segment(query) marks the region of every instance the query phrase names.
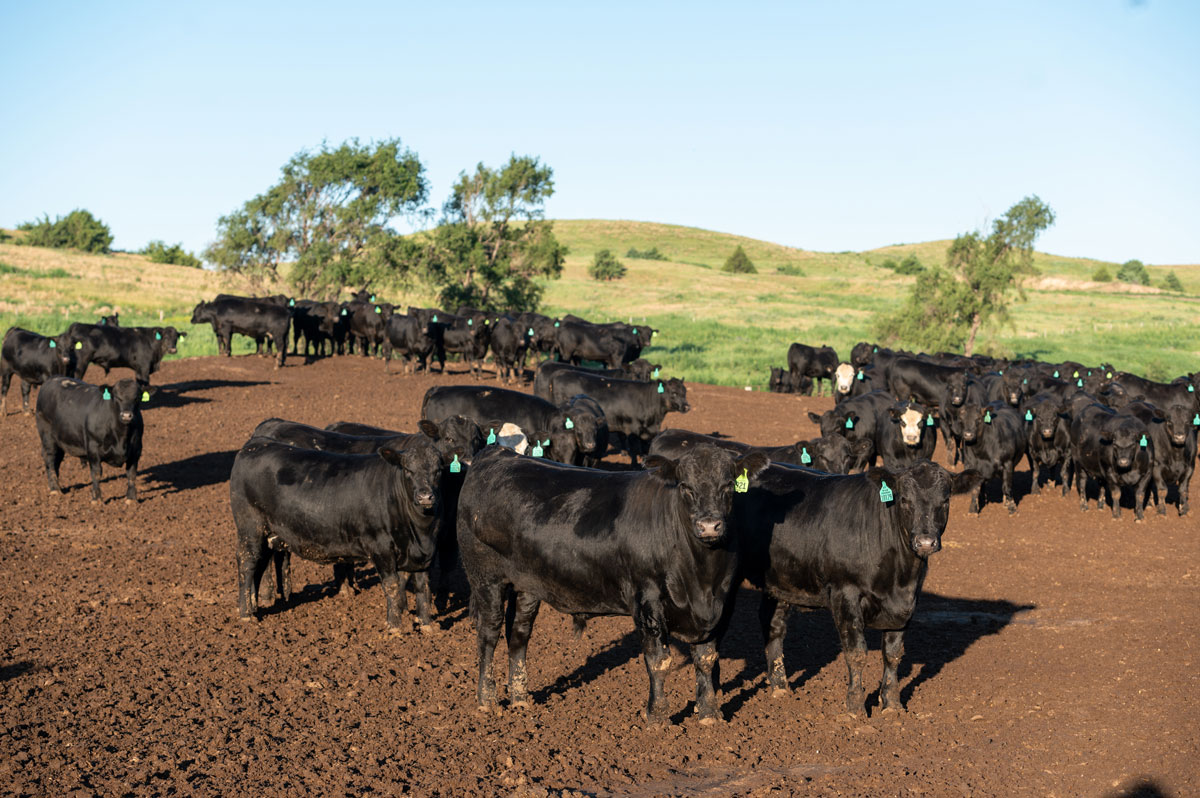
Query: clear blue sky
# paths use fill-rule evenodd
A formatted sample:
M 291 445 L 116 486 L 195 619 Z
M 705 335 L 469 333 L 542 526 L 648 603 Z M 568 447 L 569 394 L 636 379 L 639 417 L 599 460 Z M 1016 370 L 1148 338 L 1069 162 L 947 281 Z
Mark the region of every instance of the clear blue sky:
M 1055 253 L 1158 263 L 1200 263 L 1200 3 L 1115 0 L 1039 2 L 669 3 L 115 3 L 6 2 L 0 51 L 0 227 L 85 206 L 111 226 L 119 248 L 139 248 L 154 237 L 198 251 L 214 237 L 216 219 L 275 182 L 280 166 L 295 152 L 352 137 L 368 140 L 399 136 L 424 162 L 439 207 L 457 173 L 479 162 L 498 165 L 511 153 L 538 155 L 554 169 L 557 191 L 546 207 L 551 218 L 619 218 L 693 225 L 816 250 L 852 250 L 941 238 L 982 227 L 1026 194 L 1037 193 L 1059 216 L 1038 247 Z

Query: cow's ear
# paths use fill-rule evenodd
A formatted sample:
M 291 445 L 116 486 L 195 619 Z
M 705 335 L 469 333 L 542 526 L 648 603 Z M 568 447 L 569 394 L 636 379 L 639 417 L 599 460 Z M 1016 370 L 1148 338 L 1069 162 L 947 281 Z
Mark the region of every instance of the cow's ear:
M 889 491 L 894 489 L 897 485 L 897 479 L 894 473 L 887 469 L 882 467 L 871 467 L 863 474 L 876 488 L 882 490 L 884 484 L 887 483 Z
M 901 405 L 897 404 L 888 408 L 888 412 L 892 420 L 894 421 L 898 420 L 905 410 Z
M 665 481 L 674 482 L 678 481 L 676 461 L 670 459 L 656 454 L 651 454 L 646 457 L 644 461 L 645 468 L 650 469 L 655 469 L 659 477 Z
M 822 419 L 822 416 L 812 411 L 808 411 L 808 416 L 812 422 L 819 425 Z
M 874 443 L 868 439 L 861 439 L 851 444 L 851 451 L 854 455 L 859 456 L 868 455 Z
M 732 476 L 736 476 L 744 474 L 752 481 L 770 466 L 770 458 L 765 452 L 759 449 L 754 449 L 735 459 Z
M 389 445 L 386 445 L 379 448 L 378 452 L 380 457 L 390 464 L 399 467 L 403 467 L 403 450 L 401 450 Z
M 960 473 L 951 475 L 951 483 L 952 493 L 957 494 L 966 493 L 972 491 L 984 481 L 983 475 L 977 471 L 971 470 L 967 470 Z
M 434 440 L 439 438 L 440 432 L 436 424 L 428 420 L 422 420 L 418 422 L 418 427 L 421 433 Z

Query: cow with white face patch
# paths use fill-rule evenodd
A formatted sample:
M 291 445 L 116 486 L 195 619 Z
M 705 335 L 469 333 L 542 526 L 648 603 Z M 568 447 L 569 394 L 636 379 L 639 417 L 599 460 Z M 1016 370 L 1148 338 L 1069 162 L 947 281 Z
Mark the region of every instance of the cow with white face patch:
M 936 445 L 936 422 L 931 411 L 924 405 L 914 402 L 899 402 L 887 408 L 883 417 L 877 419 L 875 427 L 875 451 L 882 458 L 885 468 L 893 469 L 906 467 L 921 459 L 931 459 Z

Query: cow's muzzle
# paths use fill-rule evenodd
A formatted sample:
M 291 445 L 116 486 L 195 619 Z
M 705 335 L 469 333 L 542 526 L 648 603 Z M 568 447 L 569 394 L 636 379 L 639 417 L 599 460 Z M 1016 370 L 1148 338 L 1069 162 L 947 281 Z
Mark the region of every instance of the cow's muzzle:
M 700 518 L 695 523 L 695 533 L 700 540 L 709 541 L 714 541 L 719 539 L 723 536 L 725 529 L 725 523 L 723 519 L 719 518 Z
M 940 539 L 936 536 L 924 535 L 915 535 L 912 540 L 912 549 L 919 557 L 926 557 L 939 551 L 941 547 Z

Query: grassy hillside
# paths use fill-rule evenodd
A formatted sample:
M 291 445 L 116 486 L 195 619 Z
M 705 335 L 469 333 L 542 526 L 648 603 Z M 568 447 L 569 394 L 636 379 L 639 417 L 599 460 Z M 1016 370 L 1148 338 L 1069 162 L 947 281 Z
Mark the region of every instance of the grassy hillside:
M 785 364 L 787 346 L 793 341 L 833 345 L 844 357 L 856 341 L 869 340 L 872 315 L 898 307 L 913 281 L 879 266 L 885 259 L 914 254 L 926 265 L 941 264 L 948 241 L 896 245 L 862 253 L 812 252 L 727 234 L 679 226 L 624 221 L 557 220 L 556 234 L 570 249 L 562 279 L 547 283 L 543 310 L 556 314 L 570 311 L 601 321 L 618 319 L 651 323 L 661 331 L 647 356 L 666 365 L 670 374 L 715 384 L 763 386 L 769 366 Z M 1113 283 L 1096 285 L 1087 281 L 1100 264 L 1115 273 L 1117 264 L 1038 253 L 1034 261 L 1041 274 L 1028 292 L 1029 301 L 1015 306 L 1012 327 L 985 328 L 980 348 L 987 353 L 1108 362 L 1159 379 L 1200 368 L 1200 266 L 1148 266 L 1155 285 L 1173 269 L 1188 292 L 1183 296 Z M 181 355 L 216 353 L 211 328 L 188 325 L 193 304 L 220 291 L 243 292 L 247 288 L 203 270 L 150 263 L 136 254 L 102 256 L 0 244 L 0 324 L 24 326 L 45 333 L 61 331 L 70 321 L 94 321 L 98 315 L 119 309 L 125 324 L 172 324 L 190 332 Z M 585 272 L 597 250 L 610 248 L 628 267 L 626 278 L 599 284 Z M 720 272 L 721 263 L 740 244 L 758 268 L 758 274 L 736 275 Z M 658 249 L 670 260 L 652 261 L 624 257 L 628 249 Z M 433 301 L 426 292 L 387 293 L 398 304 Z M 252 344 L 239 336 L 238 351 L 250 351 Z

